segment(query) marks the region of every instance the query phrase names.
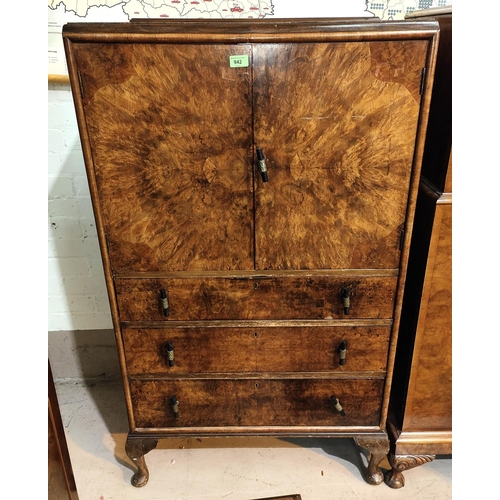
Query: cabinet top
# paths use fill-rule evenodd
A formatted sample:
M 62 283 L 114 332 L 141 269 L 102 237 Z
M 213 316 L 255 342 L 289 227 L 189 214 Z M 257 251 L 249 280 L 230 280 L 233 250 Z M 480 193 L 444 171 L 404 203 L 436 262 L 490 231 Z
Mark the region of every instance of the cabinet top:
M 377 18 L 300 18 L 294 19 L 214 20 L 189 19 L 185 20 L 167 19 L 133 19 L 129 22 L 121 23 L 68 23 L 63 28 L 63 38 L 73 41 L 102 42 L 161 42 L 184 43 L 207 42 L 255 42 L 278 41 L 324 41 L 347 40 L 396 39 L 432 38 L 439 30 L 439 23 L 433 20 L 425 20 L 383 21 Z

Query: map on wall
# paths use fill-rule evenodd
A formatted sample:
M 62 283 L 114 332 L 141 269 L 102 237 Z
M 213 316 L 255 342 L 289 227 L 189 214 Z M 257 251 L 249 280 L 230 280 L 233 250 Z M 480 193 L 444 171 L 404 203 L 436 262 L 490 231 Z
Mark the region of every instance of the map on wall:
M 302 17 L 377 17 L 388 20 L 404 19 L 405 16 L 415 10 L 451 5 L 451 0 L 337 0 L 313 0 L 309 2 L 290 2 L 290 0 L 48 0 L 48 75 L 66 76 L 67 72 L 65 57 L 61 34 L 63 25 L 70 22 L 126 22 L 133 18 L 192 18 L 237 19 L 262 18 L 270 16 L 279 18 Z

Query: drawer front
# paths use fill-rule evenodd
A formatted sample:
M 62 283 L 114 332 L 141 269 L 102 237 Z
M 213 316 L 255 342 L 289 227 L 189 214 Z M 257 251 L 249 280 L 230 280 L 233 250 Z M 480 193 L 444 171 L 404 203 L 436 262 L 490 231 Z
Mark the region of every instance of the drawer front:
M 158 375 L 196 373 L 274 372 L 373 371 L 385 372 L 386 367 L 390 327 L 333 326 L 303 327 L 299 326 L 244 328 L 215 326 L 211 327 L 190 328 L 122 329 L 128 373 L 132 375 L 151 374 Z M 343 340 L 346 344 L 344 363 L 340 365 L 340 348 Z
M 375 426 L 379 424 L 383 385 L 383 379 L 362 380 L 304 379 L 275 379 L 229 380 L 225 379 L 197 380 L 182 379 L 169 381 L 153 381 L 131 380 L 130 387 L 136 424 L 138 428 L 197 427 L 247 426 L 323 426 Z M 337 398 L 344 410 L 344 417 L 338 412 L 330 398 L 333 394 Z M 176 419 L 172 402 L 174 395 L 178 403 L 178 415 Z
M 392 317 L 397 277 L 334 278 L 330 277 L 276 277 L 254 278 L 183 278 L 161 279 L 133 279 L 117 278 L 115 282 L 119 308 L 122 321 L 200 320 L 233 319 L 318 319 L 343 318 L 388 319 Z M 169 316 L 165 316 L 162 309 L 161 294 L 162 288 L 166 293 L 168 298 Z M 344 290 L 349 290 L 349 309 L 347 315 L 344 309 Z

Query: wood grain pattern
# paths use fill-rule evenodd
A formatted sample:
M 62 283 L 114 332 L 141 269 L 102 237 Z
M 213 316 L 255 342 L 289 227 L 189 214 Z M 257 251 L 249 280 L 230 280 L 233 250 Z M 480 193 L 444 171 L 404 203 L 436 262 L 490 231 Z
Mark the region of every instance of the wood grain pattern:
M 89 42 L 104 41 L 110 43 L 149 43 L 184 43 L 223 42 L 228 43 L 281 41 L 285 42 L 294 41 L 298 43 L 303 42 L 359 40 L 365 41 L 396 38 L 400 40 L 427 39 L 431 38 L 436 34 L 437 24 L 434 20 L 404 21 L 382 21 L 377 18 L 306 18 L 242 20 L 234 19 L 227 20 L 173 19 L 147 20 L 124 23 L 71 23 L 63 26 L 63 36 L 68 40 L 75 42 Z
M 300 426 L 317 425 L 377 425 L 379 419 L 383 380 L 213 380 L 145 381 L 131 380 L 131 393 L 134 404 L 135 422 L 139 428 L 146 427 L 219 426 L 238 426 L 252 425 L 265 426 L 296 425 Z M 338 398 L 346 414 L 344 418 L 335 410 L 329 398 L 334 394 Z M 179 402 L 179 418 L 174 418 L 169 400 L 174 394 Z
M 450 14 L 436 17 L 440 25 L 440 40 L 422 166 L 422 173 L 415 215 L 414 234 L 411 244 L 406 285 L 402 310 L 401 330 L 399 335 L 387 426 L 391 442 L 392 457 L 390 461 L 393 468 L 388 474 L 388 485 L 396 489 L 404 485 L 403 469 L 426 463 L 420 458 L 437 454 L 451 454 L 452 450 L 452 201 L 452 161 L 451 154 L 452 132 L 451 109 L 452 54 L 451 39 L 452 20 Z
M 452 426 L 452 259 L 452 204 L 437 204 L 432 237 L 430 247 L 429 264 L 424 284 L 421 310 L 417 330 L 417 338 L 412 365 L 414 367 L 410 378 L 407 404 L 408 410 L 403 426 L 403 430 L 423 431 L 428 430 L 450 430 Z
M 132 376 L 137 374 L 170 375 L 192 373 L 227 372 L 289 372 L 306 371 L 317 372 L 374 371 L 385 372 L 390 327 L 347 327 L 343 326 L 327 327 L 289 327 L 229 328 L 222 325 L 220 327 L 204 328 L 180 328 L 140 329 L 126 328 L 122 329 L 128 373 Z M 174 367 L 169 366 L 163 348 L 167 341 L 172 342 L 174 353 Z M 339 365 L 339 346 L 344 339 L 348 343 L 345 365 Z
M 137 45 L 84 44 L 75 46 L 75 56 L 83 89 L 85 112 L 99 194 L 99 202 L 104 223 L 113 271 L 198 270 L 253 269 L 253 219 L 252 170 L 248 168 L 251 143 L 251 82 L 248 68 L 229 68 L 229 54 L 251 54 L 249 46 Z
M 265 184 L 259 183 L 256 193 L 256 268 L 264 269 L 396 268 L 399 264 L 399 242 L 405 219 L 420 101 L 418 92 L 422 70 L 425 65 L 427 42 L 404 42 L 342 43 L 330 44 L 262 44 L 254 46 L 255 142 L 266 154 L 270 181 Z
M 397 268 L 400 236 L 403 230 L 419 103 L 420 76 L 425 60 L 426 42 L 309 44 L 238 46 L 170 47 L 152 50 L 150 45 L 119 45 L 89 44 L 76 50 L 96 173 L 112 264 L 115 271 L 253 269 L 253 220 L 251 216 L 251 160 L 249 156 L 253 130 L 257 146 L 265 148 L 273 181 L 256 192 L 256 266 L 260 269 Z M 255 118 L 252 125 L 251 71 L 226 67 L 229 53 L 255 54 L 254 74 Z M 120 67 L 114 85 L 108 85 L 113 66 Z M 193 98 L 184 97 L 186 87 L 196 90 Z M 196 58 L 197 50 L 204 51 L 203 64 Z M 218 81 L 209 91 L 203 81 Z
M 300 278 L 273 277 L 253 278 L 249 277 L 233 278 L 183 278 L 161 279 L 114 279 L 121 321 L 203 320 L 214 319 L 297 319 L 360 318 L 387 319 L 392 317 L 397 277 L 354 277 L 336 278 L 328 276 Z M 162 287 L 166 290 L 169 299 L 170 313 L 168 318 L 164 318 L 159 299 Z M 341 292 L 346 285 L 351 291 L 351 308 L 348 317 L 344 313 Z
M 366 481 L 378 485 L 382 478 L 378 464 L 389 448 L 385 425 L 423 144 L 437 38 L 437 24 L 367 20 L 306 20 L 146 22 L 71 25 L 63 30 L 69 70 L 117 338 L 131 432 L 127 440 L 128 456 L 136 459 L 135 487 L 146 483 L 148 475 L 144 457 L 159 437 L 197 435 L 281 435 L 352 436 L 371 453 Z M 264 148 L 270 180 L 264 185 L 255 167 L 255 148 Z M 229 68 L 228 56 L 246 54 L 249 58 L 248 68 Z M 167 340 L 173 343 L 175 365 L 168 367 L 161 349 Z M 170 316 L 164 317 L 160 303 L 160 289 L 167 291 Z M 347 340 L 346 365 L 338 365 L 338 346 Z M 350 289 L 350 310 L 346 316 L 342 296 L 344 286 Z M 329 398 L 336 395 L 347 414 L 343 418 Z M 175 395 L 180 405 L 176 419 L 169 399 Z M 422 68 L 427 65 L 429 70 L 421 86 Z

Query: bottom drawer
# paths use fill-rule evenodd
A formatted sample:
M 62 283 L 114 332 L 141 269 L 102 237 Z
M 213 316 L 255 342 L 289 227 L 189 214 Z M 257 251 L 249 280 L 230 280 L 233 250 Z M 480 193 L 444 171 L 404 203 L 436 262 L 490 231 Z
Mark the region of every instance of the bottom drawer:
M 130 380 L 130 387 L 136 427 L 141 428 L 252 426 L 375 426 L 379 423 L 384 379 L 256 379 L 209 379 L 198 380 L 183 379 L 170 381 Z M 333 394 L 338 399 L 345 413 L 344 417 L 338 412 L 330 398 Z M 178 403 L 178 413 L 176 418 L 172 402 L 174 395 Z

